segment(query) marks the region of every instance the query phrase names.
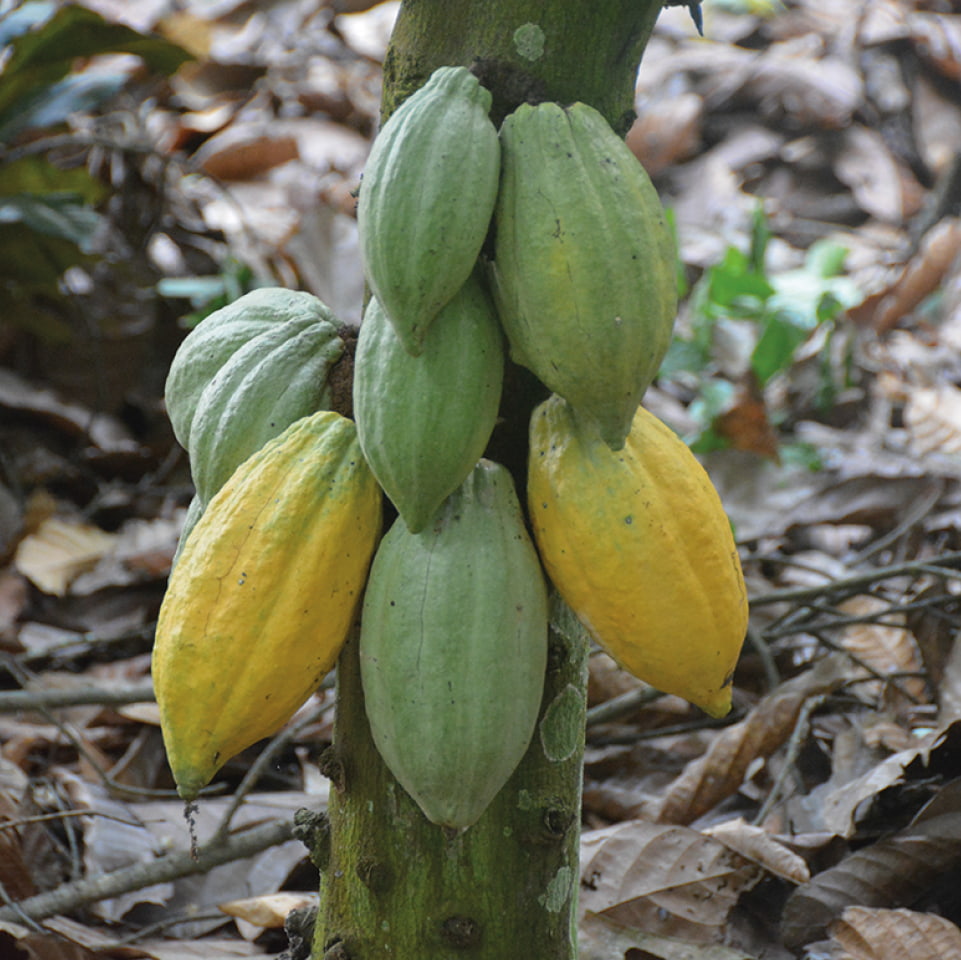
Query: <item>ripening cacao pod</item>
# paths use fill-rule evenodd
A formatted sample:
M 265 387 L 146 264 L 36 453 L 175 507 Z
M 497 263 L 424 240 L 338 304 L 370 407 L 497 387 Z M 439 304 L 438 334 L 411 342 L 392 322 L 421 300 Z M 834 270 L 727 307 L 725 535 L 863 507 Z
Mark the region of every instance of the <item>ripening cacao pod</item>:
M 528 480 L 529 511 L 539 552 L 552 583 L 598 643 L 625 669 L 663 692 L 679 695 L 715 716 L 724 716 L 731 706 L 731 680 L 747 628 L 748 608 L 744 581 L 729 521 L 709 477 L 684 442 L 656 417 L 639 407 L 623 449 L 612 452 L 590 420 L 576 415 L 565 401 L 555 395 L 534 410 L 531 422 Z
M 326 410 L 298 421 L 243 463 L 209 503 L 184 544 L 161 606 L 153 653 L 153 678 L 168 758 L 180 795 L 190 801 L 229 758 L 280 728 L 306 700 L 333 665 L 351 626 L 380 530 L 382 495 L 360 451 L 353 422 Z
M 499 324 L 482 282 L 473 274 L 438 316 L 426 334 L 421 356 L 408 354 L 375 296 L 370 299 L 359 334 L 354 364 L 353 403 L 359 439 L 370 467 L 412 533 L 423 529 L 448 495 L 464 481 L 484 452 L 497 417 L 503 374 L 503 345 Z
M 295 421 L 329 405 L 328 373 L 343 353 L 344 343 L 337 321 L 323 303 L 311 294 L 277 288 L 255 290 L 203 320 L 183 341 L 172 363 L 165 389 L 166 406 L 178 440 L 188 450 L 194 483 L 202 503 L 206 504 L 240 463 Z
M 429 324 L 469 277 L 487 233 L 497 193 L 499 169 L 498 134 L 488 116 L 492 96 L 464 66 L 438 68 L 423 87 L 410 96 L 389 118 L 373 143 L 361 184 L 357 212 L 360 243 L 368 282 L 408 352 L 419 355 Z
M 391 772 L 433 823 L 461 829 L 475 822 L 520 762 L 534 730 L 542 694 L 547 651 L 547 594 L 538 558 L 526 532 L 510 475 L 503 467 L 482 459 L 463 485 L 449 497 L 431 525 L 421 534 L 411 534 L 400 520 L 393 525 L 377 550 L 365 595 L 359 648 L 364 696 L 374 742 Z
M 595 109 L 580 102 L 566 108 L 550 102 L 522 105 L 501 125 L 502 176 L 495 214 L 495 258 L 492 265 L 493 290 L 513 359 L 531 370 L 549 388 L 596 421 L 606 442 L 614 449 L 621 447 L 641 398 L 654 377 L 670 343 L 676 307 L 676 261 L 673 241 L 657 194 L 641 164 Z

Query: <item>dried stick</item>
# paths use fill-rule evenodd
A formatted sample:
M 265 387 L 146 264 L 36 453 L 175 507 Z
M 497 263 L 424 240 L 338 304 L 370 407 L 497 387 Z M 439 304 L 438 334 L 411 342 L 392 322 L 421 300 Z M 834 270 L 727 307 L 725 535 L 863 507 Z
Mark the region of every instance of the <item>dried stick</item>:
M 816 587 L 793 588 L 772 591 L 750 598 L 750 604 L 752 608 L 778 603 L 807 600 L 828 594 L 841 593 L 867 586 L 882 580 L 907 574 L 932 573 L 941 576 L 958 576 L 959 572 L 948 568 L 961 564 L 961 553 L 955 552 L 933 558 L 878 568 L 845 578 L 830 580 Z
M 78 689 L 47 689 L 21 690 L 0 692 L 0 713 L 16 712 L 34 709 L 67 707 L 81 705 L 120 705 L 132 703 L 151 702 L 155 700 L 152 684 L 149 682 L 117 688 L 86 687 Z
M 173 853 L 148 863 L 140 863 L 98 876 L 64 884 L 50 891 L 27 898 L 13 905 L 0 908 L 0 922 L 16 922 L 25 918 L 37 920 L 72 911 L 89 904 L 157 884 L 208 871 L 217 866 L 248 857 L 293 838 L 293 819 L 275 820 L 216 840 L 198 847 L 196 860 L 187 852 Z

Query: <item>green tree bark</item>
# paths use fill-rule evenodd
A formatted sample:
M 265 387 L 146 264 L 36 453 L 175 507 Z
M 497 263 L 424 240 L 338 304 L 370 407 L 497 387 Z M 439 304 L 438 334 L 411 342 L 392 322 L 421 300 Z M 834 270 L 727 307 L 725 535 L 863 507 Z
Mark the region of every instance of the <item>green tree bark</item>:
M 311 842 L 321 873 L 320 904 L 311 955 L 318 960 L 450 960 L 454 958 L 572 960 L 577 956 L 576 919 L 579 832 L 587 668 L 587 639 L 573 616 L 560 602 L 553 603 L 549 662 L 540 717 L 533 741 L 517 770 L 476 825 L 456 835 L 430 824 L 385 767 L 374 746 L 365 715 L 356 642 L 349 643 L 338 664 L 338 710 L 333 744 L 322 765 L 333 782 L 328 819 L 315 825 Z M 441 64 L 470 65 L 493 93 L 495 124 L 524 100 L 586 101 L 600 110 L 621 134 L 631 124 L 637 67 L 661 4 L 648 0 L 404 0 L 385 61 L 383 111 L 385 118 Z M 514 368 L 506 383 L 502 417 L 489 455 L 512 468 L 522 493 L 527 423 L 531 407 L 540 397 L 532 379 Z

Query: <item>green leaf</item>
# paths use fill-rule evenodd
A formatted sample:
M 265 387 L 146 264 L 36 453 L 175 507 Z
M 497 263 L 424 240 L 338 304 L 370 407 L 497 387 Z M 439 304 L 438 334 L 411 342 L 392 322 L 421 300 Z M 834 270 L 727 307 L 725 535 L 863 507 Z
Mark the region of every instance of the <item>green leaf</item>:
M 709 269 L 707 276 L 707 302 L 714 311 L 722 313 L 739 303 L 765 301 L 774 291 L 764 274 L 752 268 L 746 254 L 733 247 L 729 247 L 721 263 Z
M 748 259 L 752 272 L 763 275 L 765 271 L 766 253 L 771 236 L 762 204 L 758 203 L 755 207 L 752 218 L 751 242 Z
M 765 385 L 772 376 L 790 366 L 796 349 L 807 337 L 808 333 L 805 329 L 790 322 L 782 315 L 775 314 L 769 317 L 755 346 L 751 359 L 751 367 L 761 386 Z
M 0 199 L 0 224 L 10 224 L 21 223 L 33 230 L 44 235 L 68 240 L 83 251 L 87 251 L 90 241 L 103 220 L 96 211 L 80 202 L 77 196 L 70 194 L 54 194 L 40 195 L 22 194 Z
M 699 342 L 675 337 L 671 343 L 659 370 L 659 377 L 669 378 L 681 372 L 701 372 L 709 365 L 710 355 Z
M 72 194 L 88 204 L 93 205 L 101 201 L 108 191 L 103 183 L 95 178 L 83 167 L 64 169 L 52 163 L 43 155 L 26 156 L 11 163 L 0 164 L 0 196 L 13 196 L 21 194 Z
M 687 413 L 694 419 L 698 426 L 698 431 L 684 438 L 693 451 L 702 453 L 729 446 L 729 442 L 714 431 L 713 425 L 717 417 L 732 405 L 736 392 L 735 386 L 727 380 L 715 379 L 708 379 L 701 382 L 699 396 L 689 405 Z
M 8 113 L 5 121 L 0 122 L 0 140 L 11 140 L 22 131 L 35 128 L 47 128 L 62 123 L 73 113 L 92 110 L 115 95 L 126 84 L 128 77 L 124 74 L 91 73 L 87 74 L 73 74 L 52 85 L 38 88 L 25 98 L 17 111 Z
M 802 467 L 812 471 L 817 471 L 822 469 L 824 465 L 823 457 L 817 447 L 808 442 L 790 442 L 780 445 L 779 454 L 782 465 Z
M 139 55 L 153 71 L 170 75 L 191 57 L 186 51 L 162 38 L 144 35 L 124 25 L 110 23 L 94 11 L 67 3 L 39 28 L 16 36 L 9 45 L 11 52 L 0 77 L 0 126 L 10 121 L 12 114 L 17 113 L 36 91 L 53 85 L 69 74 L 75 60 L 108 53 L 124 52 Z
M 805 270 L 814 275 L 824 278 L 835 277 L 841 273 L 849 250 L 841 244 L 830 240 L 825 239 L 814 242 L 808 250 L 805 259 Z
M 4 286 L 17 286 L 23 289 L 57 295 L 58 281 L 66 269 L 85 262 L 87 258 L 78 245 L 65 238 L 45 235 L 34 230 L 22 222 L 0 223 L 0 279 Z

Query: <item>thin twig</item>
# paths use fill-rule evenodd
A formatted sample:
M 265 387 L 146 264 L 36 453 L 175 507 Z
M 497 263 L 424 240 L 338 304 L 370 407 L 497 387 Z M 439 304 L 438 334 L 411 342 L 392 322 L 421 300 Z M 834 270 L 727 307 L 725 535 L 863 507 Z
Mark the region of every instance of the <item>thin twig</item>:
M 828 580 L 825 584 L 814 587 L 792 588 L 771 591 L 751 598 L 750 603 L 752 608 L 779 603 L 807 600 L 829 594 L 841 593 L 878 582 L 878 581 L 908 574 L 917 574 L 930 571 L 932 564 L 937 567 L 949 567 L 961 564 L 961 553 L 957 552 L 943 555 L 935 560 L 928 559 L 876 568 L 867 572 L 840 579 Z M 940 575 L 947 575 L 946 569 Z
M 589 709 L 586 715 L 586 724 L 588 728 L 615 720 L 632 713 L 641 707 L 662 697 L 663 693 L 651 687 L 646 686 L 628 691 L 612 698 Z
M 10 820 L 0 821 L 0 831 L 18 829 L 23 826 L 31 824 L 84 816 L 98 817 L 134 827 L 142 827 L 142 824 L 122 817 L 90 809 L 61 810 L 59 812 L 32 816 Z
M 31 689 L 0 692 L 0 713 L 6 713 L 45 708 L 58 708 L 85 705 L 119 705 L 155 701 L 152 683 L 148 682 L 119 688 L 86 687 L 75 689 Z
M 246 858 L 293 838 L 293 818 L 273 821 L 221 838 L 216 838 L 198 848 L 196 860 L 188 850 L 170 854 L 148 863 L 140 863 L 98 876 L 64 884 L 50 891 L 30 897 L 0 909 L 0 922 L 15 922 L 19 919 L 41 920 L 54 915 L 73 911 L 88 904 L 184 877 L 206 872 L 219 865 Z
M 234 793 L 233 797 L 209 842 L 213 843 L 227 836 L 229 831 L 231 821 L 244 802 L 246 797 L 256 784 L 273 758 L 306 728 L 318 720 L 333 704 L 327 703 L 312 711 L 305 719 L 293 726 L 280 731 L 266 746 L 247 771 Z
M 811 714 L 826 701 L 827 694 L 818 694 L 808 698 L 804 703 L 799 713 L 785 751 L 784 761 L 764 802 L 752 821 L 755 826 L 761 826 L 779 800 L 787 778 L 794 769 L 803 743 L 809 730 Z
M 865 671 L 875 680 L 892 687 L 910 702 L 916 705 L 921 703 L 920 698 L 910 693 L 894 680 L 892 673 L 884 673 L 872 666 L 860 657 L 819 633 L 812 630 L 811 634 L 824 646 L 847 657 L 856 666 Z
M 634 731 L 627 733 L 594 738 L 589 741 L 592 746 L 604 746 L 627 745 L 642 741 L 653 740 L 665 737 L 702 730 L 727 727 L 744 718 L 732 715 L 718 720 L 704 715 L 702 719 L 644 731 Z
M 35 708 L 46 717 L 70 742 L 80 755 L 87 760 L 105 788 L 119 796 L 169 798 L 177 795 L 172 791 L 137 787 L 119 783 L 112 778 L 100 766 L 97 758 L 88 750 L 81 737 L 73 731 L 72 727 L 56 718 L 46 706 L 39 705 Z M 3 656 L 0 661 L 22 686 L 25 686 L 36 677 L 9 656 Z
M 781 683 L 781 675 L 765 635 L 748 627 L 746 638 L 761 660 L 767 686 L 767 693 L 773 690 Z
M 873 541 L 847 561 L 854 567 L 862 563 L 870 557 L 875 556 L 892 544 L 913 528 L 932 510 L 940 499 L 944 491 L 944 481 L 935 481 L 925 495 L 913 501 L 902 521 L 884 535 Z

